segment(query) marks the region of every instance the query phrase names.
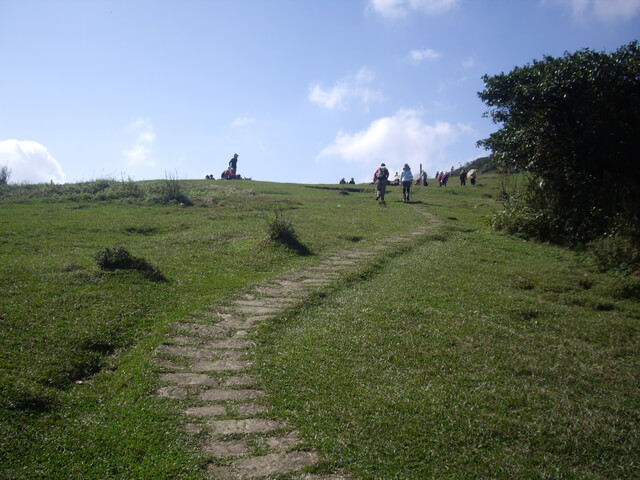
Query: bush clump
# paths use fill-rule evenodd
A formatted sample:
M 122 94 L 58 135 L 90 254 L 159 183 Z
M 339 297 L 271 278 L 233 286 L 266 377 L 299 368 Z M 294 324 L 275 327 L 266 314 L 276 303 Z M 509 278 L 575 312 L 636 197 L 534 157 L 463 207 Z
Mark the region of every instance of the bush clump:
M 589 243 L 587 246 L 593 257 L 598 268 L 602 271 L 608 271 L 615 270 L 623 273 L 628 272 L 632 272 L 640 270 L 640 248 L 633 238 L 625 236 L 606 236 L 598 240 Z
M 284 244 L 289 244 L 298 241 L 297 235 L 293 227 L 292 223 L 289 218 L 284 217 L 281 210 L 276 210 L 274 218 L 267 221 L 267 234 L 269 239 Z
M 98 266 L 103 270 L 113 270 L 124 269 L 140 271 L 146 277 L 155 281 L 167 281 L 166 277 L 161 273 L 159 269 L 151 264 L 143 258 L 134 257 L 123 246 L 117 246 L 113 248 L 104 248 L 97 253 L 94 258 Z
M 167 172 L 165 180 L 153 187 L 151 192 L 155 194 L 154 200 L 158 203 L 165 204 L 178 204 L 192 207 L 193 203 L 188 197 L 184 190 L 182 185 L 177 176 Z
M 292 224 L 291 220 L 287 218 L 283 215 L 281 210 L 277 209 L 275 212 L 275 217 L 267 221 L 267 235 L 268 239 L 274 242 L 279 243 L 287 247 L 296 251 L 302 255 L 306 255 L 310 254 L 309 249 L 300 242 Z
M 498 163 L 509 171 L 529 172 L 534 181 L 524 187 L 524 192 L 499 221 L 525 235 L 560 244 L 586 243 L 622 230 L 640 243 L 640 185 L 637 180 L 640 175 L 640 164 L 637 160 L 637 133 L 640 129 L 640 78 L 637 71 L 640 64 L 640 44 L 634 41 L 611 53 L 599 52 L 586 49 L 556 57 L 547 56 L 530 64 L 515 68 L 509 73 L 483 77 L 486 89 L 477 94 L 490 109 L 484 114 L 502 127 L 477 144 L 491 150 Z

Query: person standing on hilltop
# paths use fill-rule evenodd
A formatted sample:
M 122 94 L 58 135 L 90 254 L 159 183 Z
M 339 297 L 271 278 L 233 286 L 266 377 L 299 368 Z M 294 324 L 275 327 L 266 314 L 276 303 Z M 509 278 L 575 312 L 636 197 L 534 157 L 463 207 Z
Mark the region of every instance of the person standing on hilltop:
M 389 175 L 389 171 L 386 167 L 385 163 L 382 163 L 380 167 L 376 170 L 374 174 L 373 181 L 376 186 L 376 200 L 380 200 L 383 202 Z
M 234 175 L 236 174 L 238 157 L 238 154 L 236 153 L 233 158 L 229 161 L 229 168 Z

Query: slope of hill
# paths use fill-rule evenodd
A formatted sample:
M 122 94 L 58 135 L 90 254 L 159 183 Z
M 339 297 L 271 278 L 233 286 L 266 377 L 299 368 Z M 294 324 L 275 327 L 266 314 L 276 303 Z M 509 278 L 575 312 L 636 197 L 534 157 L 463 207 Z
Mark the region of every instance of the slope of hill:
M 385 206 L 374 201 L 372 186 L 312 188 L 299 185 L 243 181 L 178 181 L 182 200 L 166 197 L 167 184 L 152 182 L 75 187 L 61 186 L 52 196 L 43 185 L 37 195 L 3 192 L 0 218 L 1 418 L 2 478 L 140 478 L 195 479 L 231 476 L 255 457 L 270 457 L 284 448 L 274 440 L 295 430 L 298 443 L 290 449 L 315 455 L 289 455 L 289 459 L 313 459 L 314 477 L 383 478 L 516 478 L 554 476 L 569 478 L 631 478 L 638 472 L 638 437 L 638 279 L 599 273 L 587 256 L 494 233 L 485 226 L 484 217 L 492 211 L 499 181 L 490 175 L 480 175 L 477 186 L 415 187 L 411 203 L 401 202 L 401 189 L 391 186 Z M 245 333 L 246 349 L 206 337 L 234 320 L 224 312 L 267 301 L 273 283 L 307 289 L 304 296 L 280 293 L 281 302 Z M 246 361 L 252 385 L 228 383 L 235 374 L 211 370 L 196 382 L 167 390 L 168 375 L 193 367 L 196 346 L 214 352 L 237 350 L 235 361 Z M 99 252 L 118 246 L 157 269 L 166 280 L 158 281 L 135 268 L 101 269 L 95 259 Z M 264 392 L 257 400 L 213 400 L 216 421 L 184 412 L 202 405 L 221 385 L 224 390 Z M 252 425 L 286 421 L 285 430 L 221 434 L 218 429 L 248 418 L 248 402 L 263 406 Z M 268 224 L 277 214 L 289 221 L 303 249 L 295 249 L 267 240 Z M 243 442 L 243 453 L 223 455 L 202 447 L 215 441 Z M 199 333 L 176 334 L 177 325 L 199 325 Z M 241 321 L 256 315 L 240 312 Z

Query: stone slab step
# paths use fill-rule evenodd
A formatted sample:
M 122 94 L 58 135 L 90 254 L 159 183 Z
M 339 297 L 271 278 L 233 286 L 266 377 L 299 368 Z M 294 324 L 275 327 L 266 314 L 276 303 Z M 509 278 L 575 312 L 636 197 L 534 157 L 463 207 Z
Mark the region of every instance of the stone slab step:
M 210 439 L 204 446 L 204 451 L 218 457 L 244 456 L 248 454 L 249 452 L 248 446 L 244 440 L 233 440 L 225 441 L 217 439 Z
M 202 392 L 199 396 L 200 400 L 207 401 L 220 401 L 243 400 L 248 400 L 264 396 L 264 392 L 258 390 L 244 389 L 215 389 L 213 390 L 209 390 Z
M 212 337 L 223 337 L 228 335 L 228 329 L 223 328 L 219 326 L 198 324 L 197 323 L 179 322 L 174 324 L 174 327 L 179 330 L 188 332 L 193 334 Z
M 169 373 L 161 375 L 161 379 L 166 382 L 174 383 L 181 386 L 189 386 L 187 385 L 216 387 L 220 384 L 217 380 L 205 374 L 185 373 Z
M 208 417 L 221 416 L 226 415 L 226 409 L 224 405 L 218 404 L 209 405 L 196 407 L 192 407 L 188 408 L 185 412 L 186 415 L 189 415 L 201 417 Z
M 248 418 L 250 419 L 234 420 L 216 420 L 209 423 L 213 434 L 217 435 L 240 434 L 244 434 L 265 433 L 285 426 L 283 422 L 266 419 L 256 418 Z
M 201 361 L 193 365 L 191 369 L 196 372 L 216 372 L 237 371 L 241 371 L 249 368 L 253 366 L 253 362 L 244 360 L 220 360 L 216 361 Z
M 297 471 L 317 463 L 319 459 L 318 455 L 312 452 L 293 452 L 272 454 L 264 456 L 238 459 L 229 467 L 211 467 L 208 472 L 223 480 L 232 479 L 249 479 L 272 476 L 281 475 Z
M 215 350 L 190 346 L 170 345 L 159 345 L 156 350 L 160 354 L 179 356 L 187 358 L 203 359 L 210 358 L 220 358 L 220 352 Z

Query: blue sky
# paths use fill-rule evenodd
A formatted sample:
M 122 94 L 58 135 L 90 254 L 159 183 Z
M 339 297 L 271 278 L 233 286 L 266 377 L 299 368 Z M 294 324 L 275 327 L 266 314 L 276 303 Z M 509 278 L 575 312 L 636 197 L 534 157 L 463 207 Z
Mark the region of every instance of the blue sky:
M 144 180 L 178 176 L 182 179 L 203 178 L 207 174 L 220 175 L 235 152 L 239 154 L 238 173 L 256 180 L 302 183 L 336 183 L 342 177 L 368 182 L 381 161 L 397 172 L 407 162 L 418 173 L 421 163 L 431 178 L 436 171 L 460 165 L 486 154 L 475 143 L 499 128 L 481 115 L 487 108 L 476 95 L 483 88 L 482 75 L 503 73 L 548 54 L 554 56 L 584 48 L 610 52 L 638 38 L 640 31 L 640 0 L 230 0 L 66 1 L 0 0 L 0 165 L 11 169 L 10 182 L 74 182 L 103 178 Z

